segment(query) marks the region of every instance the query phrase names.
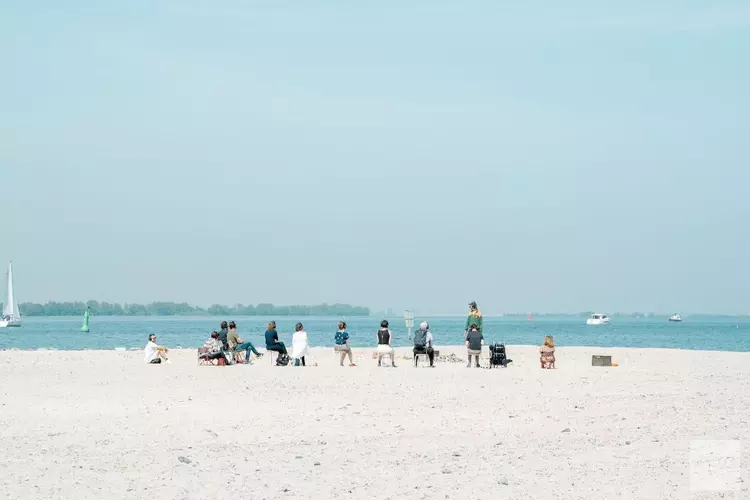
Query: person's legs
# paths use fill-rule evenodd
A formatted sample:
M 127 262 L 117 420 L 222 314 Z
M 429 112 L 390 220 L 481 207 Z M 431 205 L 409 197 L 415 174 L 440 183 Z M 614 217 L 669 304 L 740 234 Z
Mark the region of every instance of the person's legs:
M 353 356 L 351 348 L 349 348 L 346 353 L 347 353 L 349 359 L 350 365 L 351 366 L 356 366 L 353 360 Z
M 427 355 L 429 360 L 430 366 L 433 366 L 434 360 L 434 350 L 432 347 L 428 347 L 426 350 Z
M 306 366 L 305 361 L 305 356 L 300 357 L 301 361 L 303 367 Z
M 278 343 L 267 345 L 266 348 L 269 351 L 275 351 L 280 353 L 281 354 L 287 354 L 287 351 L 285 346 L 282 342 L 278 342 Z
M 418 366 L 418 353 L 419 355 L 422 351 L 419 348 L 415 347 L 413 349 L 413 363 L 415 367 Z
M 245 357 L 246 363 L 249 363 L 251 353 L 252 353 L 259 357 L 262 355 L 259 353 L 251 342 L 243 342 L 245 343 L 238 344 L 235 348 L 236 351 L 240 351 L 245 350 Z
M 347 355 L 347 351 L 341 350 L 340 351 L 340 366 L 343 366 L 344 361 Z M 350 352 L 349 355 L 351 356 Z

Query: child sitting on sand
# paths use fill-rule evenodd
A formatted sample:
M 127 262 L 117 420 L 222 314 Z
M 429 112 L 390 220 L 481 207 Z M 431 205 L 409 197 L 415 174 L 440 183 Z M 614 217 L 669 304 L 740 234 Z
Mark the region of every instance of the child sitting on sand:
M 543 344 L 540 349 L 540 361 L 542 369 L 548 369 L 555 368 L 555 345 L 554 340 L 552 336 L 549 335 L 544 338 Z

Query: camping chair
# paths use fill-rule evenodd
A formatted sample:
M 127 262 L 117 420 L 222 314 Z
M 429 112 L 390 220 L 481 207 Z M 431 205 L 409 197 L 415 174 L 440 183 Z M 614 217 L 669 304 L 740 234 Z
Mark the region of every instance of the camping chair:
M 204 356 L 209 353 L 208 348 L 204 347 L 199 347 L 198 350 L 198 365 L 201 366 L 207 365 L 208 366 L 216 366 L 218 363 L 218 359 L 209 359 Z

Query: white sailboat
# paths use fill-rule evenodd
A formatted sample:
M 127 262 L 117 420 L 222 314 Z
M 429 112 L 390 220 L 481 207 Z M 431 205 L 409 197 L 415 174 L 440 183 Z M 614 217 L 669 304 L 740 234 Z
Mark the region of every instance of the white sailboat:
M 21 327 L 21 317 L 18 305 L 15 298 L 13 288 L 13 276 L 12 263 L 9 263 L 7 273 L 7 287 L 2 316 L 0 320 L 0 328 L 11 327 Z

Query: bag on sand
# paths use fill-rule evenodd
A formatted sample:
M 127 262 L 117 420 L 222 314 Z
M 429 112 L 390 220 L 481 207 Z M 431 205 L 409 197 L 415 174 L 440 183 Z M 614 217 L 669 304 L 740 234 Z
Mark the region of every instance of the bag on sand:
M 279 354 L 277 358 L 276 366 L 287 366 L 289 362 L 289 356 L 286 354 Z
M 234 357 L 234 353 L 231 351 L 223 351 L 223 354 L 226 360 L 228 366 L 229 365 L 233 365 L 235 361 Z
M 427 332 L 423 330 L 419 329 L 415 332 L 414 341 L 414 347 L 421 348 L 422 348 L 426 347 L 427 341 L 426 343 Z

